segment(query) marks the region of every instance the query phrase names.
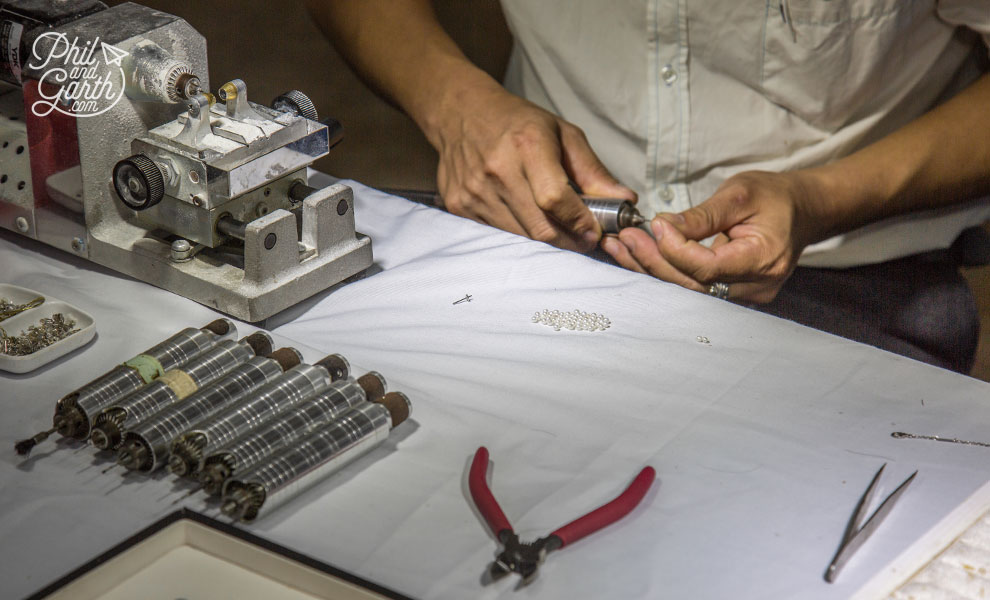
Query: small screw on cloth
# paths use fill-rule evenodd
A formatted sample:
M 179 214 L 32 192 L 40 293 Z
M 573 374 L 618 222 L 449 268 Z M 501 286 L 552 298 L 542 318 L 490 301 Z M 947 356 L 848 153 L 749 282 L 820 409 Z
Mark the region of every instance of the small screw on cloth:
M 469 294 L 468 295 L 467 293 L 465 297 L 454 302 L 453 301 L 453 305 L 459 304 L 463 302 L 471 302 L 472 298 L 473 297 Z

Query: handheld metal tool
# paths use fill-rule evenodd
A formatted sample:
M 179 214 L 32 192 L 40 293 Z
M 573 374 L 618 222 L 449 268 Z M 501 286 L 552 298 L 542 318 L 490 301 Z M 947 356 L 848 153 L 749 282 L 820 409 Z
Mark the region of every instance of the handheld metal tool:
M 168 466 L 171 472 L 189 477 L 197 477 L 205 458 L 271 418 L 280 411 L 299 403 L 326 390 L 333 382 L 347 377 L 350 368 L 345 358 L 337 353 L 326 357 L 314 365 L 300 364 L 288 370 L 252 393 L 247 399 L 229 406 L 195 427 L 186 431 L 173 442 Z
M 876 473 L 859 502 L 848 524 L 837 552 L 824 575 L 825 580 L 830 583 L 834 582 L 839 572 L 849 559 L 875 531 L 890 512 L 897 501 L 917 474 L 916 470 L 889 495 L 883 501 L 868 519 L 866 512 L 872 501 L 882 474 L 886 465 L 886 462 Z
M 225 340 L 236 337 L 237 331 L 233 323 L 226 319 L 218 319 L 200 328 L 187 328 L 115 367 L 89 383 L 57 400 L 52 428 L 16 443 L 15 450 L 20 455 L 27 455 L 35 445 L 43 441 L 51 434 L 57 432 L 62 436 L 82 440 L 89 437 L 94 419 L 106 408 L 142 387 L 147 385 L 164 373 L 182 366 L 194 357 L 216 346 Z
M 301 437 L 335 419 L 345 412 L 365 401 L 371 402 L 378 401 L 385 395 L 387 384 L 381 374 L 372 371 L 355 380 L 345 379 L 334 382 L 326 389 L 315 396 L 306 398 L 283 408 L 263 422 L 253 422 L 253 427 L 228 444 L 204 456 L 198 477 L 205 491 L 211 495 L 219 495 L 230 476 L 238 475 L 245 469 L 292 445 Z
M 641 215 L 632 203 L 624 199 L 595 197 L 584 195 L 579 193 L 579 197 L 589 209 L 602 228 L 604 234 L 616 234 L 622 229 L 629 227 L 637 227 L 646 222 L 646 218 Z M 438 192 L 419 190 L 391 188 L 381 188 L 381 191 L 419 203 L 440 208 L 444 206 L 442 198 Z
M 512 572 L 517 572 L 522 578 L 519 586 L 525 586 L 536 577 L 540 565 L 548 554 L 580 539 L 622 518 L 637 506 L 651 486 L 655 478 L 655 470 L 648 466 L 642 469 L 632 482 L 618 497 L 583 516 L 557 529 L 547 536 L 528 543 L 521 542 L 486 484 L 486 473 L 489 462 L 489 453 L 485 447 L 479 447 L 474 456 L 469 475 L 469 489 L 476 505 L 503 548 L 489 568 L 486 582 L 497 580 Z
M 249 522 L 278 505 L 289 500 L 320 480 L 336 472 L 351 462 L 385 442 L 391 430 L 409 418 L 412 409 L 409 398 L 400 392 L 389 392 L 375 402 L 362 402 L 342 413 L 337 418 L 310 431 L 290 446 L 281 450 L 226 482 L 223 488 L 221 507 L 223 513 L 237 520 Z

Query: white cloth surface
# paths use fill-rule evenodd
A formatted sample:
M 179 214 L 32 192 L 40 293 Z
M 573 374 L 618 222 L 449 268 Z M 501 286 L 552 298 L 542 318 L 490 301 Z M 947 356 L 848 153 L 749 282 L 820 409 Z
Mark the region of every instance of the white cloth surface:
M 786 0 L 766 3 L 671 0 L 624 0 L 604 3 L 597 0 L 501 0 L 515 43 L 505 80 L 506 87 L 582 128 L 602 161 L 619 180 L 637 191 L 642 214 L 683 211 L 706 200 L 726 178 L 745 170 L 787 171 L 824 164 L 854 151 L 907 124 L 966 85 L 979 75 L 973 57 L 986 54 L 990 33 L 990 7 L 985 0 Z M 990 219 L 990 199 L 946 210 L 921 212 L 843 234 L 807 248 L 800 261 L 802 265 L 837 267 L 873 263 L 949 246 L 963 228 Z
M 374 368 L 412 399 L 413 413 L 386 444 L 247 528 L 264 537 L 416 598 L 845 598 L 989 479 L 987 448 L 890 438 L 892 430 L 982 440 L 990 429 L 990 385 L 765 315 L 355 185 L 358 229 L 373 239 L 377 273 L 333 288 L 268 321 L 277 340 L 298 346 L 310 362 L 332 351 L 346 355 L 357 373 Z M 171 503 L 188 489 L 161 473 L 151 478 L 99 472 L 108 464 L 91 450 L 48 441 L 25 460 L 12 451 L 13 442 L 49 426 L 55 399 L 183 327 L 206 324 L 216 313 L 195 303 L 4 232 L 0 236 L 0 279 L 74 303 L 96 317 L 97 341 L 34 374 L 0 377 L 0 542 L 0 597 L 16 598 L 32 592 L 178 507 Z M 641 505 L 624 519 L 549 556 L 536 582 L 516 593 L 514 576 L 482 589 L 478 581 L 497 547 L 466 492 L 466 467 L 480 444 L 492 452 L 491 489 L 522 538 L 535 539 L 615 497 L 644 465 L 653 465 L 659 477 Z M 887 462 L 883 494 L 917 468 L 920 474 L 882 527 L 831 586 L 821 579 L 853 509 L 874 471 Z M 555 331 L 530 319 L 544 308 L 602 313 L 613 323 L 605 332 Z M 195 495 L 181 504 L 215 517 L 220 513 Z M 452 305 L 467 293 L 473 301 Z

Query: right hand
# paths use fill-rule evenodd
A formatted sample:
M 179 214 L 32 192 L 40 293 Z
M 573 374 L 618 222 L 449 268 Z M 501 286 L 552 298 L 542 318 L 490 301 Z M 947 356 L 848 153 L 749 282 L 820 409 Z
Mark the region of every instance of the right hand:
M 567 181 L 572 180 L 588 195 L 636 200 L 636 194 L 615 180 L 591 149 L 583 132 L 572 124 L 507 91 L 493 82 L 461 91 L 442 104 L 439 121 L 430 138 L 440 155 L 437 179 L 440 193 L 449 212 L 563 248 L 585 252 L 592 250 L 601 238 L 601 228 Z

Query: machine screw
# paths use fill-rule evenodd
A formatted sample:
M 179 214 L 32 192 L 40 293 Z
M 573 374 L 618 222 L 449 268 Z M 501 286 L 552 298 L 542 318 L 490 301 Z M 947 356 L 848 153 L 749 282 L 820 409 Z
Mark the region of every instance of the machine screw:
M 22 233 L 27 233 L 30 227 L 29 223 L 25 217 L 17 217 L 15 220 L 15 225 L 18 231 Z
M 79 253 L 84 253 L 86 250 L 86 242 L 82 238 L 76 237 L 71 241 L 71 248 L 75 251 Z
M 179 181 L 179 171 L 172 161 L 167 158 L 157 157 L 157 164 L 161 170 L 166 183 L 171 186 L 176 186 Z
M 192 200 L 193 204 L 198 207 L 202 207 L 204 203 L 204 202 L 203 198 L 199 195 L 193 195 Z
M 188 261 L 192 258 L 193 246 L 188 240 L 182 239 L 176 239 L 171 245 L 171 260 L 174 262 L 184 262 Z

